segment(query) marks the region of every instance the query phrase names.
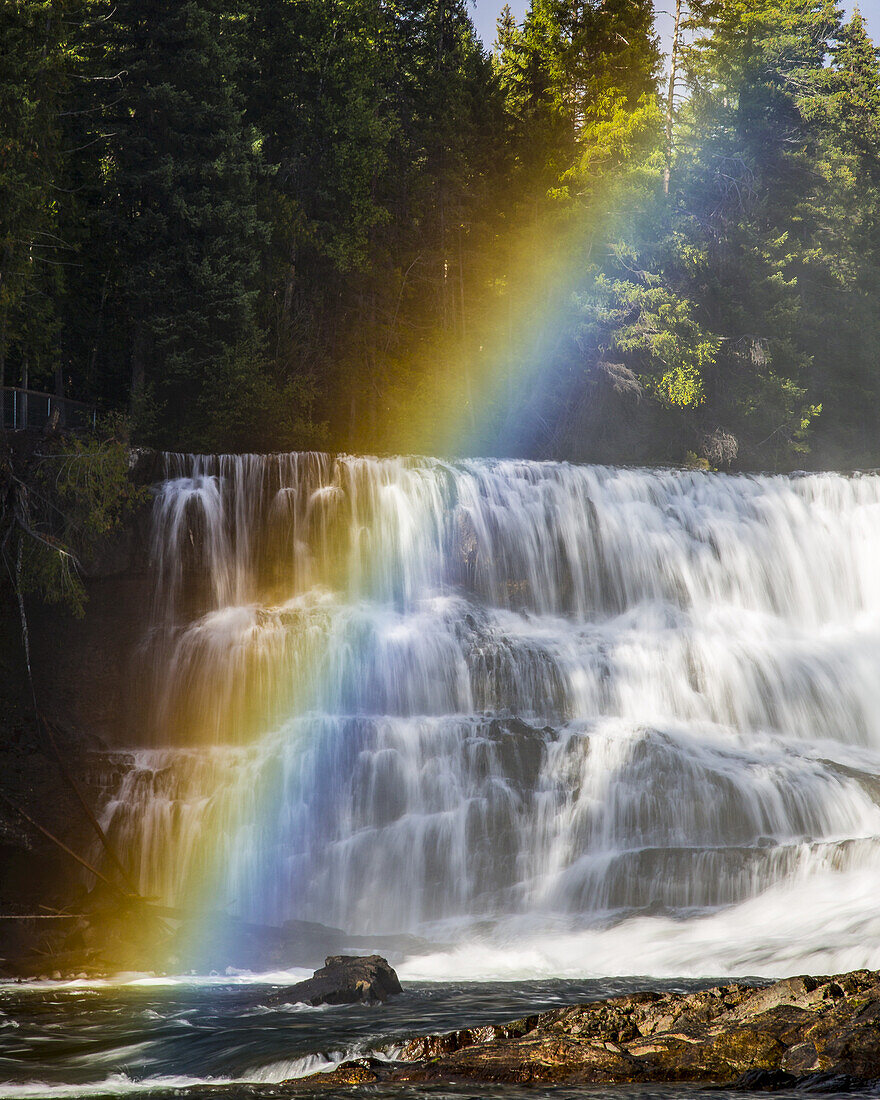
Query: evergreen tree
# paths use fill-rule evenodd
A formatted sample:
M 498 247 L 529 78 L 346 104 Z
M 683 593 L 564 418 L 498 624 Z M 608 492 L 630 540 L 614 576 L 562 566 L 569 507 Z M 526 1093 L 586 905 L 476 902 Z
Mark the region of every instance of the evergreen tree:
M 380 198 L 381 180 L 388 163 L 388 144 L 396 123 L 389 105 L 386 83 L 387 57 L 382 9 L 363 0 L 266 0 L 256 5 L 250 27 L 251 61 L 247 82 L 248 121 L 259 134 L 265 168 L 261 199 L 271 230 L 270 246 L 263 254 L 259 315 L 277 377 L 303 395 L 358 387 L 352 376 L 337 389 L 330 381 L 344 353 L 344 341 L 353 326 L 353 316 L 363 301 L 367 269 L 373 261 L 373 234 L 388 214 Z
M 880 61 L 858 10 L 839 31 L 823 82 L 807 105 L 816 136 L 813 162 L 814 184 L 797 212 L 811 229 L 812 247 L 802 263 L 799 279 L 804 306 L 803 340 L 812 349 L 811 388 L 820 398 L 824 407 L 816 431 L 817 460 L 832 464 L 860 463 L 874 465 L 880 458 L 880 446 L 875 439 L 877 418 L 880 413 L 880 375 L 877 368 L 880 328 L 876 304 L 880 281 Z
M 663 262 L 665 279 L 696 304 L 700 324 L 720 340 L 718 355 L 703 371 L 704 400 L 700 425 L 704 431 L 731 429 L 751 461 L 767 465 L 788 461 L 803 447 L 803 432 L 819 409 L 809 389 L 810 349 L 800 338 L 803 319 L 801 280 L 813 246 L 811 220 L 804 218 L 803 200 L 815 183 L 816 139 L 809 104 L 823 82 L 825 60 L 838 25 L 834 4 L 819 0 L 805 4 L 792 0 L 747 4 L 737 1 L 705 7 L 696 21 L 701 34 L 685 55 L 685 66 L 692 93 L 681 124 L 693 153 L 679 158 L 672 216 L 674 228 Z
M 845 133 L 855 149 L 865 156 L 872 165 L 876 161 L 878 142 L 880 135 L 880 53 L 868 34 L 865 22 L 857 6 L 849 21 L 842 26 L 836 37 L 829 83 L 835 98 L 831 117 Z
M 123 317 L 131 375 L 132 406 L 136 413 L 151 393 L 162 412 L 162 427 L 155 438 L 178 441 L 191 431 L 199 396 L 220 361 L 238 346 L 255 344 L 254 279 L 263 233 L 256 210 L 256 183 L 259 167 L 235 82 L 240 67 L 239 38 L 233 16 L 219 0 L 122 0 L 111 10 L 105 58 L 111 70 L 121 74 L 121 88 L 106 111 L 113 128 L 109 142 L 104 217 L 105 242 L 116 251 L 117 323 Z
M 57 231 L 58 191 L 56 184 L 62 156 L 58 115 L 70 72 L 71 58 L 64 21 L 73 5 L 60 0 L 5 0 L 0 7 L 0 227 L 0 384 L 33 384 L 35 379 L 44 382 L 54 368 L 55 300 L 70 253 Z
M 500 60 L 506 52 L 514 48 L 519 36 L 519 29 L 515 18 L 509 4 L 505 3 L 496 22 L 496 37 L 493 47 L 493 59 Z

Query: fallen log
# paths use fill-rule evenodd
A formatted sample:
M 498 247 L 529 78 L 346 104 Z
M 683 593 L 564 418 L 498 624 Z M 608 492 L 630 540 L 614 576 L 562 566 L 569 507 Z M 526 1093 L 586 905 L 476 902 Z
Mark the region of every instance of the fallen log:
M 4 793 L 0 790 L 0 801 L 2 801 L 32 827 L 43 835 L 71 858 L 107 885 L 110 889 L 126 898 L 135 897 L 139 898 L 139 895 L 129 894 L 86 860 L 71 849 L 62 841 L 47 829 L 41 825 Z
M 131 895 L 137 895 L 138 891 L 101 825 L 78 784 L 66 764 L 55 737 L 53 724 L 43 712 L 38 709 L 37 715 L 44 731 L 61 775 L 74 794 L 109 858 Z

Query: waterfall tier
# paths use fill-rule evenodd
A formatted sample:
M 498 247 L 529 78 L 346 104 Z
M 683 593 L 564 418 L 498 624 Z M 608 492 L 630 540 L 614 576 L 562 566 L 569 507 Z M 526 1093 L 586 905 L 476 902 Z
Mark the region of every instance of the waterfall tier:
M 276 456 L 168 456 L 154 511 L 155 610 L 142 653 L 153 743 L 137 749 L 137 765 L 107 810 L 105 822 L 139 876 L 142 891 L 180 904 L 207 890 L 213 903 L 263 923 L 305 918 L 364 932 L 414 931 L 453 940 L 513 927 L 590 934 L 593 955 L 580 972 L 603 970 L 601 937 L 649 918 L 678 943 L 683 925 L 707 929 L 726 912 L 725 935 L 736 937 L 736 913 L 750 906 L 784 938 L 787 898 L 838 897 L 848 925 L 868 917 L 855 883 L 880 875 L 880 476 L 745 477 L 487 460 L 457 462 L 296 454 Z M 880 929 L 867 935 L 862 963 L 880 962 Z M 744 966 L 743 953 L 718 966 Z

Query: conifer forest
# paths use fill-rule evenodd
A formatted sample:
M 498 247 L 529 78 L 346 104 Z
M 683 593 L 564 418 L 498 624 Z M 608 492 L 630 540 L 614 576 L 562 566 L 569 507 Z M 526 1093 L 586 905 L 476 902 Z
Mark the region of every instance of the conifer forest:
M 880 465 L 880 310 L 880 56 L 858 11 L 848 16 L 831 0 L 677 0 L 672 41 L 661 41 L 650 0 L 532 0 L 521 23 L 505 7 L 491 49 L 478 40 L 466 0 L 5 0 L 0 29 L 0 384 L 56 392 L 126 416 L 135 442 L 173 450 L 469 453 L 765 470 Z

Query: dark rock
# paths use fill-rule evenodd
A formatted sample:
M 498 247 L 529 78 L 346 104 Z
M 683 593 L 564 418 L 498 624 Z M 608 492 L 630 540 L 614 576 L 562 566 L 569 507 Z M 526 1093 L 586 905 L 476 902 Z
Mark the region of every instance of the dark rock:
M 494 1082 L 581 1085 L 674 1082 L 689 1082 L 755 1091 L 849 1092 L 874 1089 L 880 1079 L 880 973 L 860 971 L 834 978 L 797 977 L 761 987 L 736 982 L 690 994 L 643 993 L 549 1011 L 510 1023 L 466 1029 L 443 1035 L 414 1038 L 403 1047 L 402 1061 L 369 1070 L 386 1082 Z M 292 1090 L 315 1090 L 314 1078 L 288 1084 Z
M 371 1003 L 384 1002 L 389 996 L 401 993 L 402 989 L 395 972 L 385 959 L 378 955 L 362 956 L 328 956 L 323 967 L 317 970 L 311 978 L 286 988 L 271 998 L 274 1003 L 294 1002 L 314 1005 L 325 1004 Z
M 774 1091 L 793 1088 L 799 1080 L 793 1075 L 781 1070 L 774 1070 L 770 1071 L 758 1069 L 748 1071 L 735 1081 L 731 1087 L 738 1090 L 749 1091 Z

